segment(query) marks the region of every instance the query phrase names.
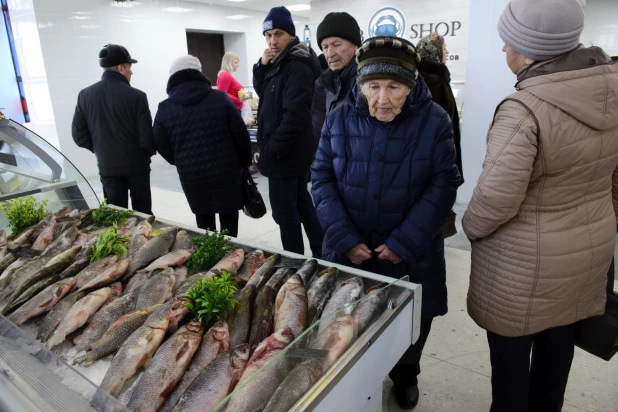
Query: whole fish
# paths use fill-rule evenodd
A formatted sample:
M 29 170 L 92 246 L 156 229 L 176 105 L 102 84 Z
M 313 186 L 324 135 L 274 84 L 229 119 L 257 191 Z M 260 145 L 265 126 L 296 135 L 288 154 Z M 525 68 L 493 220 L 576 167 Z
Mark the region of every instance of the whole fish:
M 172 293 L 175 283 L 174 270 L 171 268 L 167 268 L 160 273 L 155 275 L 154 275 L 144 283 L 140 289 L 135 308 L 138 309 L 144 308 L 152 305 L 165 302 L 172 297 Z
M 46 342 L 66 315 L 69 310 L 73 307 L 76 302 L 86 296 L 86 291 L 82 292 L 73 292 L 59 301 L 45 317 L 38 330 L 37 339 L 42 342 Z
M 338 269 L 334 268 L 329 268 L 325 274 L 323 274 L 312 283 L 307 292 L 308 302 L 308 324 L 311 325 L 319 320 L 326 304 L 329 300 L 336 288 Z
M 49 223 L 41 233 L 36 239 L 32 246 L 33 250 L 41 251 L 42 252 L 49 246 L 52 241 L 54 232 L 57 224 L 55 217 L 52 217 Z
M 77 289 L 81 289 L 85 285 L 97 276 L 108 268 L 116 264 L 118 260 L 118 256 L 112 255 L 90 264 L 75 276 L 77 281 L 76 286 Z
M 195 378 L 193 382 L 187 389 L 173 410 L 175 412 L 196 412 L 209 411 L 226 398 L 236 385 L 247 363 L 249 357 L 250 351 L 248 344 L 243 344 L 219 355 Z
M 157 269 L 161 269 L 174 266 L 182 265 L 193 255 L 194 251 L 190 250 L 176 250 L 165 255 L 157 259 L 145 268 L 141 270 L 151 272 Z
M 195 251 L 195 246 L 192 241 L 190 235 L 184 230 L 180 230 L 177 235 L 174 243 L 171 248 L 171 252 L 178 250 L 190 250 Z
M 135 217 L 128 217 L 123 223 L 118 226 L 117 232 L 118 236 L 130 236 L 135 228 L 136 228 L 137 222 L 137 218 Z
M 68 267 L 61 272 L 59 276 L 60 279 L 64 279 L 70 277 L 74 277 L 84 269 L 90 264 L 90 258 L 82 258 L 82 259 L 76 260 Z M 76 258 L 77 259 L 77 255 Z
M 93 343 L 99 340 L 110 327 L 112 323 L 128 313 L 133 311 L 136 299 L 136 294 L 129 294 L 118 298 L 97 312 L 88 324 L 79 338 L 74 339 L 76 353 L 84 350 L 88 351 Z M 144 316 L 144 320 L 147 315 Z
M 151 239 L 141 248 L 135 253 L 135 257 L 131 261 L 131 263 L 127 272 L 125 275 L 125 280 L 130 278 L 136 271 L 148 265 L 164 254 L 170 248 L 174 241 L 179 228 L 169 228 L 164 231 L 158 236 Z
M 184 281 L 186 280 L 188 271 L 186 266 L 182 265 L 175 268 L 174 269 L 174 274 L 176 281 L 173 292 L 175 293 L 177 289 L 181 286 Z
M 0 262 L 0 273 L 2 273 L 2 277 L 0 279 L 0 288 L 6 281 L 5 279 L 8 274 L 8 270 L 16 265 L 15 269 L 21 266 L 26 263 L 30 260 L 29 258 L 19 258 L 13 253 L 9 252 L 4 256 Z M 17 263 L 21 260 L 21 264 Z M 24 259 L 29 259 L 27 260 L 24 261 Z
M 252 285 L 259 291 L 265 283 L 266 284 L 270 278 L 275 272 L 275 264 L 279 261 L 280 255 L 276 254 L 269 257 L 266 261 L 254 274 L 247 283 L 246 287 Z
M 354 320 L 356 336 L 361 336 L 364 332 L 377 318 L 381 316 L 385 309 L 387 304 L 389 289 L 378 285 L 371 288 L 367 291 L 367 295 L 356 306 L 352 315 Z
M 103 286 L 107 285 L 115 281 L 123 276 L 129 266 L 129 261 L 123 260 L 116 263 L 112 266 L 106 269 L 80 288 L 80 290 L 91 290 Z
M 182 305 L 170 306 L 162 317 L 161 307 L 156 311 L 146 320 L 145 324 L 134 332 L 122 345 L 114 357 L 108 370 L 100 386 L 104 390 L 116 398 L 126 382 L 137 373 L 140 368 L 146 367 L 150 364 L 152 357 L 159 347 L 170 325 L 175 319 L 182 318 L 188 311 L 185 300 Z
M 277 355 L 295 338 L 289 327 L 276 332 L 261 343 L 250 358 L 237 386 L 239 387 L 228 403 L 227 412 L 262 411 L 265 407 L 275 391 L 290 371 L 290 363 L 286 357 Z M 256 374 L 266 363 L 270 363 L 268 367 Z
M 65 319 L 62 320 L 47 343 L 47 348 L 51 349 L 65 340 L 66 336 L 75 331 L 85 324 L 96 312 L 108 298 L 111 292 L 111 288 L 103 288 L 89 294 L 76 303 L 67 313 Z
M 265 339 L 273 333 L 274 315 L 275 311 L 274 306 L 275 299 L 279 290 L 279 284 L 282 280 L 287 279 L 293 273 L 291 268 L 280 268 L 260 291 L 257 295 L 253 308 L 250 332 L 249 341 L 250 348 L 253 350 Z
M 21 257 L 13 261 L 2 273 L 2 275 L 0 278 L 0 291 L 6 286 L 10 285 L 14 280 L 14 273 L 19 269 L 28 263 L 33 259 L 25 257 Z M 14 256 L 11 252 L 8 256 Z
M 94 210 L 95 209 L 89 209 L 80 212 L 77 217 L 78 217 L 80 221 L 80 226 L 79 224 L 78 229 L 83 229 L 87 227 L 92 225 L 94 223 L 94 219 L 92 214 Z
M 67 278 L 49 286 L 35 296 L 18 309 L 7 318 L 18 326 L 22 324 L 27 320 L 48 311 L 74 287 L 75 282 L 75 278 Z
M 243 262 L 244 258 L 244 250 L 239 248 L 227 253 L 211 270 L 212 272 L 219 273 L 222 271 L 226 271 L 235 276 L 241 266 Z
M 160 318 L 164 318 L 168 320 L 168 330 L 171 334 L 175 332 L 179 323 L 188 312 L 187 302 L 188 304 L 192 301 L 186 297 L 174 297 L 166 302 L 150 315 L 146 322 L 154 321 Z
M 54 241 L 60 238 L 61 234 L 73 227 L 77 228 L 79 225 L 79 221 L 72 219 L 66 218 L 58 222 L 53 233 L 53 239 Z M 79 236 L 79 231 L 78 234 Z
M 341 310 L 342 314 L 351 314 L 355 308 L 352 304 L 362 296 L 363 290 L 363 282 L 361 277 L 355 277 L 343 282 L 341 288 L 335 292 L 326 305 L 322 314 L 318 334 L 323 331 L 335 320 L 333 314 Z
M 0 301 L 4 299 L 8 296 L 12 296 L 18 287 L 22 285 L 24 281 L 30 279 L 38 273 L 52 258 L 47 257 L 45 258 L 40 258 L 31 260 L 13 273 L 9 284 L 8 280 L 4 287 L 0 293 Z M 24 293 L 22 291 L 18 294 Z
M 86 243 L 84 245 L 82 249 L 76 258 L 76 260 L 80 260 L 85 258 L 89 259 L 93 256 L 94 252 L 94 249 L 93 249 L 97 242 L 97 238 L 96 236 L 91 239 L 88 239 Z
M 327 350 L 327 356 L 323 359 L 309 359 L 296 366 L 287 376 L 275 392 L 264 410 L 271 412 L 282 412 L 287 411 L 293 407 L 334 363 L 350 346 L 354 337 L 354 321 L 349 314 L 339 318 L 310 344 L 310 349 Z
M 10 304 L 5 306 L 0 313 L 5 314 L 15 310 L 26 302 L 32 297 L 39 293 L 44 289 L 60 280 L 59 276 L 57 274 L 42 279 L 37 282 L 25 291 Z
M 148 220 L 142 220 L 137 226 L 134 230 L 132 234 L 131 240 L 129 244 L 127 257 L 130 261 L 134 257 L 138 250 L 142 248 L 149 240 L 149 235 L 152 231 L 152 226 Z
M 136 412 L 145 412 L 156 411 L 166 400 L 188 367 L 201 342 L 203 331 L 203 324 L 199 320 L 194 320 L 182 327 L 159 348 L 134 391 L 127 407 Z
M 54 241 L 45 249 L 41 255 L 42 257 L 49 256 L 56 256 L 69 249 L 73 244 L 78 235 L 79 231 L 76 227 L 73 226 L 64 232 Z
M 246 284 L 258 269 L 265 263 L 266 259 L 262 250 L 255 250 L 245 255 L 244 263 L 239 270 L 236 276 L 236 281 L 242 284 Z
M 97 360 L 111 354 L 115 353 L 130 336 L 139 328 L 144 325 L 147 318 L 163 305 L 155 305 L 148 308 L 129 312 L 113 321 L 103 333 L 99 339 L 90 344 L 90 351 L 84 355 L 74 359 L 73 364 L 88 367 Z M 134 303 L 135 298 L 131 299 Z M 126 295 L 124 298 L 131 295 Z
M 229 350 L 229 337 L 228 326 L 225 321 L 219 321 L 209 329 L 203 337 L 198 350 L 194 355 L 188 368 L 180 380 L 176 385 L 173 392 L 157 412 L 170 412 L 175 407 L 182 396 L 195 379 L 217 356 Z
M 312 282 L 314 278 L 318 272 L 318 264 L 317 260 L 313 259 L 309 259 L 298 269 L 297 273 L 301 276 L 303 283 L 307 289 Z
M 247 285 L 242 291 L 237 305 L 233 309 L 228 321 L 230 329 L 230 346 L 235 347 L 241 344 L 248 342 L 252 319 L 254 302 L 257 294 L 255 286 L 251 285 Z
M 133 293 L 138 291 L 145 282 L 153 276 L 161 272 L 163 270 L 155 270 L 153 273 L 139 270 L 129 280 L 126 285 L 125 294 Z
M 37 282 L 62 270 L 67 267 L 77 254 L 82 247 L 78 246 L 69 249 L 52 258 L 46 263 L 44 267 L 29 276 L 22 279 L 20 284 L 15 290 L 8 301 L 7 306 L 10 304 L 29 288 Z M 35 260 L 41 260 L 41 258 Z
M 16 237 L 15 240 L 11 241 L 8 245 L 8 249 L 13 249 L 19 246 L 25 246 L 31 244 L 31 238 L 34 237 L 34 229 L 28 229 L 23 232 Z
M 75 241 L 72 246 L 80 246 L 84 247 L 86 245 L 88 238 L 87 234 L 85 233 L 80 233 L 77 237 Z
M 274 330 L 280 330 L 286 327 L 290 328 L 296 338 L 307 328 L 307 295 L 300 274 L 295 274 L 282 286 L 277 295 L 275 304 L 274 321 Z

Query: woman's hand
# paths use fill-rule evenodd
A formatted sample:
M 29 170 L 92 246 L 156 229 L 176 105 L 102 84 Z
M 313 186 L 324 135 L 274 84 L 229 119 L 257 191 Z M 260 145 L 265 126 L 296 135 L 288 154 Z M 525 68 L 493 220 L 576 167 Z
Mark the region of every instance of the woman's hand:
M 371 256 L 371 251 L 364 243 L 356 246 L 348 251 L 346 255 L 350 260 L 353 264 L 358 265 L 362 264 L 365 261 L 371 259 L 372 255 Z
M 398 264 L 402 262 L 402 260 L 397 254 L 393 252 L 384 244 L 375 249 L 376 252 L 379 253 L 378 258 L 381 260 L 387 260 L 395 264 Z

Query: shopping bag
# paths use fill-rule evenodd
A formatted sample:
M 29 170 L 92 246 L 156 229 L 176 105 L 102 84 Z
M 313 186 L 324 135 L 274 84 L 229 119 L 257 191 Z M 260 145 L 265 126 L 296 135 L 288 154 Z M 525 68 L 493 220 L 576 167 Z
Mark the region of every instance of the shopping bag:
M 243 213 L 247 216 L 256 219 L 263 217 L 266 213 L 266 207 L 262 197 L 257 188 L 257 186 L 253 179 L 249 170 L 243 168 L 242 173 L 244 192 L 244 202 Z
M 245 99 L 241 111 L 241 115 L 246 125 L 249 126 L 253 124 L 254 122 L 254 118 L 251 106 Z
M 608 275 L 607 296 L 606 311 L 604 315 L 588 318 L 577 323 L 575 329 L 575 344 L 582 349 L 604 360 L 609 361 L 618 351 L 618 295 L 613 291 L 614 269 L 614 261 L 612 261 Z

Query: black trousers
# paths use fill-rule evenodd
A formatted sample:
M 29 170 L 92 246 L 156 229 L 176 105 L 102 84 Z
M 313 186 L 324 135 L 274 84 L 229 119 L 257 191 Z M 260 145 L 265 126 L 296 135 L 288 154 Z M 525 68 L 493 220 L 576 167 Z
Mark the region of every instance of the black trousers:
M 228 213 L 219 213 L 220 231 L 227 230 L 229 236 L 234 237 L 238 237 L 238 231 L 239 211 Z M 198 228 L 209 230 L 216 230 L 216 223 L 215 214 L 210 214 L 196 215 L 196 221 Z
M 293 177 L 275 178 L 269 177 L 269 195 L 273 218 L 279 226 L 282 243 L 284 250 L 304 255 L 304 245 L 301 224 L 304 226 L 314 258 L 320 258 L 322 250 L 323 232 L 311 197 L 307 189 L 308 177 Z
M 550 329 L 533 335 L 518 337 L 505 337 L 487 331 L 492 369 L 492 401 L 491 412 L 558 412 L 562 410 L 565 391 L 574 353 L 574 338 L 575 324 Z M 529 359 L 532 350 L 532 360 Z
M 152 204 L 149 172 L 141 174 L 126 176 L 99 176 L 102 184 L 104 196 L 107 200 L 108 204 L 112 204 L 124 208 L 128 208 L 128 197 L 130 192 L 132 209 L 145 214 L 152 215 Z
M 395 386 L 399 388 L 403 388 L 418 385 L 418 378 L 417 378 L 421 371 L 420 366 L 420 359 L 429 334 L 431 329 L 433 318 L 422 319 L 421 324 L 420 336 L 416 343 L 410 346 L 399 361 L 391 371 L 389 375 Z

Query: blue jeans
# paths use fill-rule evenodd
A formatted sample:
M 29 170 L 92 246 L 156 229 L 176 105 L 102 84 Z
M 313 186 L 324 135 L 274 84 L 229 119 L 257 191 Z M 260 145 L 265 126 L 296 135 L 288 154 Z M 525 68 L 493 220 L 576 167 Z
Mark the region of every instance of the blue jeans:
M 289 177 L 277 178 L 269 177 L 269 195 L 273 218 L 280 228 L 281 239 L 284 250 L 304 255 L 304 245 L 301 224 L 304 226 L 312 253 L 314 258 L 321 258 L 323 231 L 319 222 L 313 202 L 307 187 L 308 181 L 307 177 Z

